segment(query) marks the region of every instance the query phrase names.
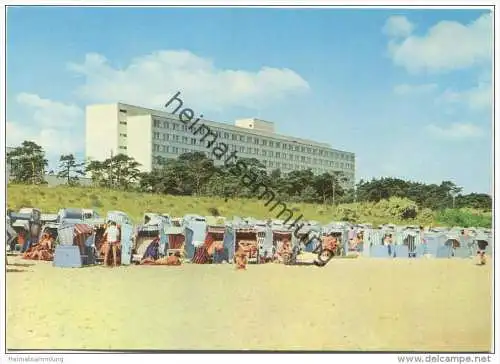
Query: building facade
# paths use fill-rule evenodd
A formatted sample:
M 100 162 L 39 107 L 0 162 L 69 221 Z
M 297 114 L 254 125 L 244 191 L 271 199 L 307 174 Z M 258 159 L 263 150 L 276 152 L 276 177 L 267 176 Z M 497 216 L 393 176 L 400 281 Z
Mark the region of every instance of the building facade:
M 224 160 L 217 160 L 212 154 L 212 148 L 207 148 L 207 141 L 212 139 L 202 140 L 203 133 L 196 135 L 190 127 L 179 120 L 179 114 L 176 114 L 119 103 L 102 105 L 89 105 L 86 109 L 86 156 L 88 160 L 103 160 L 119 153 L 132 157 L 140 163 L 142 171 L 150 171 L 157 166 L 158 157 L 167 158 L 176 158 L 183 153 L 194 152 L 203 152 L 219 166 Z M 236 120 L 235 125 L 201 119 L 197 125 L 205 125 L 216 137 L 215 143 L 225 143 L 229 149 L 229 153 L 236 152 L 238 158 L 255 158 L 262 162 L 269 171 L 278 169 L 285 173 L 295 170 L 311 169 L 315 174 L 338 171 L 346 177 L 345 187 L 353 187 L 355 179 L 355 157 L 354 153 L 333 149 L 328 144 L 277 134 L 272 122 L 252 118 Z

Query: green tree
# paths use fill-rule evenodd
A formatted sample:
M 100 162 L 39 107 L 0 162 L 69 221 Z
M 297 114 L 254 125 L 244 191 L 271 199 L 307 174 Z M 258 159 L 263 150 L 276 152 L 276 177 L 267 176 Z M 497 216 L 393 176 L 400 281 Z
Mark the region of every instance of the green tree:
M 138 185 L 141 174 L 139 169 L 140 165 L 134 158 L 121 154 L 119 154 L 103 161 L 91 161 L 87 164 L 86 171 L 90 173 L 94 182 L 103 187 L 122 189 L 129 189 L 137 183 Z
M 77 183 L 79 176 L 83 176 L 85 173 L 82 168 L 86 164 L 83 162 L 77 162 L 73 154 L 66 155 L 60 155 L 60 162 L 59 169 L 57 177 L 66 179 L 68 185 L 74 185 Z
M 44 183 L 44 177 L 45 169 L 48 165 L 48 161 L 45 158 L 45 154 L 42 147 L 31 141 L 23 141 L 22 145 L 15 148 L 11 151 L 7 153 L 7 162 L 11 164 L 11 175 L 15 183 L 41 184 Z
M 215 172 L 214 162 L 210 159 L 202 152 L 196 152 L 192 153 L 187 153 L 183 154 L 178 157 L 178 162 L 186 168 L 186 177 L 192 186 L 192 189 L 195 195 L 199 195 L 201 193 L 202 189 L 212 176 Z

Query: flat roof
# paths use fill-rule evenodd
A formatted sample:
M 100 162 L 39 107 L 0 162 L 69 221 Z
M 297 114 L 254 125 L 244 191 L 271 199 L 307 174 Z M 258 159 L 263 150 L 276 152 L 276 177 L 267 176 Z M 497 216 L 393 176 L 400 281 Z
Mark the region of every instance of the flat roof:
M 281 141 L 285 141 L 288 143 L 301 143 L 328 149 L 334 151 L 353 155 L 355 153 L 332 148 L 328 143 L 322 143 L 310 140 L 276 133 L 272 133 L 260 130 L 245 128 L 222 122 L 218 122 L 205 119 L 200 119 L 200 121 L 209 126 L 217 128 L 222 128 L 231 131 L 246 133 L 254 135 L 277 139 Z M 118 102 L 117 105 L 126 107 L 130 112 L 130 116 L 150 114 L 155 116 L 171 118 L 172 119 L 179 120 L 178 115 L 164 111 Z M 253 118 L 245 118 L 249 120 Z

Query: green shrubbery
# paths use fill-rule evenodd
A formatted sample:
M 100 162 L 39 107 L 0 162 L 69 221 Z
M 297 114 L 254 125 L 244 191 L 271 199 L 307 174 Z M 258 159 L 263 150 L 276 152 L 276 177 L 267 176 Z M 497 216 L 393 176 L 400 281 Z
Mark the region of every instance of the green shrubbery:
M 476 210 L 468 208 L 467 209 L 448 209 L 441 211 L 436 214 L 436 223 L 440 225 L 447 226 L 474 227 L 486 227 L 491 228 L 492 224 L 492 216 L 491 212 L 481 212 L 480 210 Z
M 101 188 L 94 188 L 59 186 L 55 187 L 25 185 L 9 185 L 7 191 L 7 204 L 9 209 L 18 210 L 22 207 L 34 206 L 39 208 L 45 213 L 56 213 L 59 208 L 70 207 L 92 208 L 103 214 L 111 210 L 120 210 L 126 212 L 136 221 L 141 220 L 145 211 L 167 213 L 173 216 L 182 216 L 188 213 L 195 213 L 203 215 L 219 215 L 228 217 L 239 216 L 244 217 L 251 216 L 261 219 L 276 218 L 278 209 L 270 212 L 263 200 L 253 199 L 228 199 L 213 197 L 174 196 L 112 190 Z M 343 204 L 337 206 L 300 203 L 289 203 L 288 207 L 294 214 L 294 218 L 303 215 L 304 219 L 315 220 L 325 223 L 335 220 L 344 220 L 353 222 L 379 224 L 391 223 L 398 224 L 419 224 L 426 225 L 491 227 L 491 213 L 473 209 L 464 209 L 446 210 L 439 212 L 419 208 L 416 203 L 408 199 L 395 197 L 375 203 L 367 202 Z

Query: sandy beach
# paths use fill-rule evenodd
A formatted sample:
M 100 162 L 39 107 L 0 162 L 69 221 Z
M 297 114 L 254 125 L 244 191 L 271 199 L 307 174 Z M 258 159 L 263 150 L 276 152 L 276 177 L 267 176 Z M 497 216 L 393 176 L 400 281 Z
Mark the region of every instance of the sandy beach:
M 53 268 L 50 262 L 35 262 L 9 257 L 9 263 L 30 264 L 26 267 L 8 266 L 24 272 L 7 272 L 7 349 L 125 349 L 278 350 L 433 351 L 490 351 L 492 336 L 492 265 L 476 266 L 473 260 L 424 259 L 410 260 L 342 259 L 332 261 L 324 268 L 269 264 L 257 266 L 251 264 L 246 271 L 235 271 L 233 265 L 184 265 L 180 267 L 152 266 L 133 266 L 116 268 L 90 267 L 75 269 Z

